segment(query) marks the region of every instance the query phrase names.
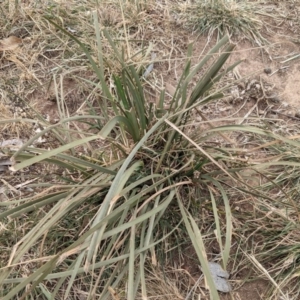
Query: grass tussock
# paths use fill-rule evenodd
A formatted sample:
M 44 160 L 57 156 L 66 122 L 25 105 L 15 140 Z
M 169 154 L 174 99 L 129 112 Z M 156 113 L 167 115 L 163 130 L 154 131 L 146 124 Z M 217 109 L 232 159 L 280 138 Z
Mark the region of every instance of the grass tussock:
M 187 32 L 172 21 L 174 8 L 169 1 L 106 1 L 99 3 L 88 1 L 19 2 L 3 1 L 0 39 L 15 35 L 23 43 L 1 52 L 2 71 L 7 76 L 1 76 L 0 124 L 4 138 L 22 133 L 23 145 L 16 149 L 1 149 L 13 162 L 12 169 L 1 178 L 0 241 L 1 246 L 0 281 L 2 299 L 56 299 L 60 298 L 85 299 L 143 299 L 147 298 L 186 299 L 201 295 L 215 300 L 220 298 L 208 267 L 208 261 L 216 261 L 231 273 L 231 283 L 236 286 L 242 281 L 257 279 L 267 281 L 269 285 L 261 297 L 265 299 L 298 299 L 299 225 L 298 180 L 299 156 L 298 127 L 285 127 L 285 121 L 265 118 L 243 118 L 243 125 L 231 124 L 229 120 L 220 126 L 220 120 L 206 120 L 200 110 L 223 100 L 232 82 L 227 77 L 238 63 L 228 66 L 226 61 L 235 48 L 226 35 L 199 56 L 186 39 Z M 186 6 L 185 14 L 189 12 L 188 23 L 210 34 L 216 29 L 220 35 L 234 33 L 235 28 L 248 38 L 259 39 L 262 22 L 249 13 L 253 3 L 229 1 L 209 1 Z M 14 105 L 17 98 L 27 110 L 13 112 L 8 108 Z M 145 71 L 152 65 L 152 69 L 146 78 Z M 243 143 L 238 143 L 238 136 L 243 136 Z M 238 124 L 241 118 L 233 120 Z
M 218 37 L 228 34 L 240 38 L 245 38 L 251 41 L 254 41 L 259 44 L 267 41 L 261 34 L 261 30 L 264 25 L 264 23 L 259 16 L 263 14 L 262 8 L 259 8 L 258 3 L 246 1 L 226 0 L 218 0 L 202 1 L 197 0 L 190 3 L 179 4 L 179 16 L 188 27 L 196 31 L 200 32 L 200 34 L 205 33 L 211 36 L 216 33 Z

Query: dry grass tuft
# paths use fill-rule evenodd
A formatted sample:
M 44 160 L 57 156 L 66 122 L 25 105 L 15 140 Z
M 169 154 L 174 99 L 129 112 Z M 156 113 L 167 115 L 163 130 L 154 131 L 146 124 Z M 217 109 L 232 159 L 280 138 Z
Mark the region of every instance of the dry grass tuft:
M 187 27 L 200 32 L 200 34 L 207 33 L 210 37 L 216 32 L 219 38 L 225 34 L 238 37 L 238 39 L 245 38 L 254 41 L 260 45 L 266 42 L 265 38 L 262 37 L 261 33 L 264 23 L 259 16 L 264 13 L 257 3 L 247 1 L 225 0 L 217 0 L 202 1 L 196 0 L 191 4 L 187 2 L 178 4 L 178 16 Z

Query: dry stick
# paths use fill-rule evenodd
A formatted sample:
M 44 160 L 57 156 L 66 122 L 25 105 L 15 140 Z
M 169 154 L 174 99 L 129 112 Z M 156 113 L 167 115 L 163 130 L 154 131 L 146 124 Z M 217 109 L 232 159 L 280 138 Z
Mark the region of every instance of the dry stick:
M 127 51 L 128 59 L 131 57 L 129 41 L 126 27 L 126 21 L 124 13 L 123 5 L 121 1 L 119 0 L 119 4 L 120 4 L 121 11 L 123 22 L 123 26 L 125 38 L 126 43 L 127 47 Z
M 210 128 L 213 129 L 216 127 L 209 121 L 208 120 L 202 113 L 201 111 L 196 108 L 195 109 L 199 115 L 200 115 L 203 120 L 204 118 L 204 121 L 206 121 Z M 220 136 L 231 144 L 233 144 L 236 148 L 236 145 L 234 141 L 233 141 L 228 137 L 220 132 L 217 132 Z
M 283 141 L 278 139 L 277 140 L 263 144 L 263 145 L 253 148 L 249 149 L 240 149 L 244 152 L 250 152 L 258 150 L 262 148 L 265 148 L 271 145 L 278 144 L 276 143 L 280 143 Z M 300 135 L 293 135 L 295 136 L 286 137 L 286 139 L 292 140 L 296 139 L 299 139 L 300 137 Z
M 259 102 L 263 99 L 264 99 L 264 96 L 261 97 L 256 100 L 256 103 L 243 118 L 239 123 L 238 121 L 238 125 L 241 125 L 249 116 L 258 106 Z
M 164 121 L 178 132 L 186 139 L 192 144 L 203 154 L 207 157 L 217 166 L 225 173 L 236 182 L 238 180 L 235 178 L 226 170 L 208 153 L 196 143 L 191 139 L 183 132 L 174 124 L 168 120 L 167 119 Z
M 300 118 L 298 117 L 293 116 L 282 113 L 272 109 L 270 109 L 270 111 L 276 114 L 280 114 L 281 115 L 292 119 L 298 121 L 300 121 Z
M 262 265 L 254 256 L 255 255 L 250 255 L 244 251 L 242 249 L 242 251 L 246 256 L 256 267 L 259 271 L 260 271 L 269 279 L 276 289 L 281 295 L 281 299 L 288 300 L 288 299 L 280 288 L 279 286 L 273 278 L 269 273 Z
M 7 265 L 0 268 L 0 271 L 4 270 L 8 268 L 19 267 L 23 265 L 32 263 L 34 262 L 45 261 L 47 262 L 55 257 L 55 255 L 50 255 L 52 256 L 46 256 L 38 258 L 27 260 L 13 264 L 9 265 L 9 266 Z

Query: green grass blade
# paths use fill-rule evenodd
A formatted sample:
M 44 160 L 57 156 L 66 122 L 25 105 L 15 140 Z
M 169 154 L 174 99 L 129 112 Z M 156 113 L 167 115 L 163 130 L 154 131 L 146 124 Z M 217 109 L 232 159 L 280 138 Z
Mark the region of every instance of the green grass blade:
M 11 170 L 16 171 L 20 170 L 24 168 L 32 165 L 36 163 L 41 162 L 49 158 L 57 155 L 61 153 L 74 148 L 78 146 L 86 143 L 93 140 L 99 139 L 99 136 L 90 136 L 92 137 L 88 137 L 78 140 L 77 140 L 68 144 L 49 151 L 29 159 L 20 163 L 14 164 L 11 168 Z
M 102 204 L 100 212 L 97 215 L 94 221 L 94 225 L 98 223 L 100 220 L 104 218 L 107 213 L 107 211 L 112 200 L 115 195 L 115 190 L 117 189 L 126 169 L 138 150 L 155 130 L 164 122 L 167 116 L 168 115 L 166 115 L 153 126 L 144 136 L 134 148 L 128 156 L 124 162 L 122 166 L 118 172 Z M 99 242 L 101 240 L 101 236 L 103 233 L 104 229 L 104 225 L 102 225 L 102 229 L 98 230 L 97 238 L 95 234 L 94 237 L 94 244 L 96 238 Z M 94 254 L 93 248 L 88 251 L 87 261 L 90 262 L 92 257 Z
M 128 287 L 127 298 L 128 300 L 135 299 L 134 287 L 135 267 L 135 242 L 136 230 L 135 225 L 131 227 L 130 239 L 129 252 L 129 261 L 128 280 Z M 135 211 L 132 218 L 133 220 L 136 219 L 136 209 Z
M 106 97 L 111 101 L 113 101 L 113 97 L 105 81 L 105 79 L 102 75 L 103 71 L 101 71 L 102 65 L 101 68 L 98 68 L 96 64 L 96 63 L 90 54 L 87 48 L 74 36 L 66 30 L 52 21 L 49 17 L 45 17 L 45 19 L 54 26 L 68 36 L 78 44 L 87 57 L 94 71 L 99 79 L 101 83 L 101 86 Z
M 193 105 L 195 101 L 201 97 L 201 96 L 209 89 L 207 88 L 212 86 L 214 82 L 214 79 L 217 75 L 220 70 L 223 66 L 233 50 L 235 46 L 236 45 L 228 45 L 224 51 L 217 60 L 206 73 L 202 78 L 200 82 L 198 83 L 193 91 L 189 100 L 188 106 L 189 106 Z
M 28 286 L 28 284 L 34 281 L 36 282 L 28 289 L 26 291 L 23 295 L 28 295 L 30 291 L 31 290 L 36 286 L 45 278 L 47 274 L 46 272 L 55 268 L 57 260 L 58 260 L 58 256 L 56 256 L 49 261 L 27 278 L 22 280 L 23 281 L 19 284 L 5 296 L 1 299 L 4 300 L 16 299 L 17 296 L 19 292 L 21 292 L 24 288 Z
M 186 213 L 185 209 L 180 199 L 180 197 L 178 193 L 177 194 L 177 198 L 180 209 L 184 222 L 192 243 L 197 254 L 199 260 L 201 264 L 201 266 L 210 290 L 211 300 L 218 300 L 220 299 L 217 291 L 211 274 L 209 269 L 205 248 L 203 243 L 203 239 L 199 229 L 197 225 L 193 219 L 190 214 Z
M 110 259 L 103 261 L 97 262 L 93 267 L 95 269 L 101 268 L 101 267 L 115 264 L 116 263 L 125 259 L 129 258 L 129 253 L 125 253 L 127 254 L 119 255 L 111 259 Z M 173 234 L 178 228 L 178 224 L 174 229 L 165 236 L 164 237 L 149 245 L 149 247 L 143 247 L 139 249 L 136 250 L 136 255 L 138 255 L 157 245 Z M 48 274 L 45 278 L 45 280 L 51 280 L 64 277 L 66 276 L 70 276 L 73 274 L 73 270 L 68 270 L 70 271 L 65 271 L 56 273 Z M 25 279 L 21 277 L 19 278 L 13 278 L 5 279 L 1 281 L 4 284 L 20 283 L 24 281 Z M 81 274 L 86 272 L 85 268 L 82 267 L 78 269 L 78 273 L 76 274 Z M 71 245 L 68 249 L 71 249 L 75 246 Z M 91 265 L 88 270 L 93 270 Z

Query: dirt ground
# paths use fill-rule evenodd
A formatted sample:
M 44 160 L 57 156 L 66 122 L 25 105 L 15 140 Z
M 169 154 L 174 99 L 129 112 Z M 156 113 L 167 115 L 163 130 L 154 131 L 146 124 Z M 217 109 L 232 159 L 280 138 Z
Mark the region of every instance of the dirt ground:
M 246 40 L 236 41 L 236 47 L 228 62 L 230 64 L 238 60 L 244 60 L 241 64 L 237 66 L 228 79 L 236 82 L 226 95 L 225 99 L 211 106 L 204 106 L 201 111 L 211 119 L 215 119 L 233 116 L 237 118 L 236 123 L 240 125 L 249 114 L 253 116 L 266 116 L 272 118 L 283 118 L 287 123 L 297 127 L 300 120 L 300 25 L 287 20 L 278 22 L 266 19 L 269 23 L 272 30 L 263 32 L 270 43 L 263 48 Z M 194 43 L 193 61 L 197 62 L 201 57 L 217 41 L 213 36 L 209 42 L 207 36 L 201 36 L 181 28 L 178 24 L 173 24 L 174 38 L 174 51 L 170 56 L 172 60 L 167 61 L 163 59 L 170 50 L 162 39 L 157 39 L 154 50 L 159 58 L 149 79 L 155 81 L 161 80 L 157 85 L 165 86 L 167 92 L 172 95 L 183 64 L 176 61 L 185 56 L 187 46 L 190 42 Z M 28 78 L 22 78 L 23 91 L 27 89 L 26 98 L 38 112 L 47 117 L 54 124 L 59 118 L 59 112 L 57 106 L 57 101 L 53 82 L 49 84 L 49 78 L 40 77 L 36 79 L 39 85 L 33 85 L 34 78 L 29 78 L 17 57 L 22 54 L 22 45 L 17 49 L 13 49 L 8 59 L 4 52 L 0 52 L 0 78 L 9 78 L 12 74 L 12 68 L 19 68 Z M 231 295 L 222 295 L 220 299 L 263 300 L 268 284 L 265 280 L 258 280 L 251 282 L 243 282 L 243 278 L 233 275 L 231 279 L 234 289 Z M 78 81 L 72 76 L 68 76 L 67 71 L 62 80 L 65 100 L 71 116 L 81 109 L 82 99 L 89 94 L 84 88 L 78 88 Z M 0 97 L 0 118 L 10 114 L 4 110 L 12 111 L 12 105 L 15 105 L 13 117 L 22 115 L 16 103 L 11 100 L 4 99 L 5 95 L 3 85 Z M 197 276 L 197 270 L 194 266 L 194 259 L 190 260 L 190 254 L 180 261 L 181 266 L 196 280 Z M 295 1 L 296 2 L 274 3 L 275 9 L 281 9 L 283 4 L 286 11 L 300 14 L 300 3 Z M 1 136 L 3 140 L 7 139 L 20 138 L 19 131 L 12 128 L 13 135 L 9 136 L 7 127 L 2 132 Z M 36 63 L 44 64 L 43 68 L 48 68 L 49 72 L 54 65 L 53 60 L 37 59 Z M 0 41 L 8 35 L 0 30 Z M 82 73 L 87 77 L 88 73 L 85 69 Z M 25 45 L 31 41 L 27 40 L 23 41 Z

